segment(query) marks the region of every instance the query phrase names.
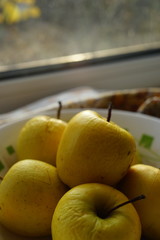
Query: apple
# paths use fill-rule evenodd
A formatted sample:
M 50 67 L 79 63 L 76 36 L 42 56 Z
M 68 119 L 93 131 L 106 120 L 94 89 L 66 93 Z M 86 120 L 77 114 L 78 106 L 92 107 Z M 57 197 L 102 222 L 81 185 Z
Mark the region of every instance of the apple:
M 73 187 L 80 184 L 92 182 L 102 183 L 114 186 L 126 173 L 133 160 L 136 150 L 136 146 L 135 141 L 132 135 L 127 131 L 118 125 L 113 122 L 106 119 L 100 115 L 96 112 L 91 110 L 83 110 L 71 118 L 66 127 L 58 148 L 56 162 L 57 170 L 60 177 L 64 183 L 71 187 Z
M 0 188 L 0 223 L 5 227 L 16 234 L 30 237 L 51 235 L 51 222 L 53 213 L 56 206 L 59 200 L 68 189 L 61 181 L 58 177 L 56 167 L 44 162 L 35 160 L 29 160 L 23 160 L 16 163 L 10 168 L 4 177 L 1 181 Z
M 58 146 L 65 128 L 66 128 L 67 124 L 66 122 L 59 119 L 59 115 L 56 119 L 48 116 L 42 115 L 40 116 L 36 116 L 27 121 L 26 123 L 21 130 L 18 138 L 17 145 L 17 152 L 18 160 L 29 159 L 35 159 L 43 161 L 51 164 L 55 166 L 56 164 L 56 157 Z M 59 114 L 59 110 L 58 113 Z
M 137 164 L 141 164 L 142 162 L 142 158 L 140 153 L 138 149 L 137 148 L 135 155 L 131 164 L 131 166 Z
M 107 239 L 112 240 L 129 240 L 140 240 L 141 236 L 141 225 L 138 214 L 132 204 L 132 203 L 124 205 L 128 202 L 128 198 L 122 193 L 116 189 L 108 185 L 97 183 L 87 183 L 89 184 L 84 184 L 74 187 L 64 194 L 58 203 L 54 212 L 51 225 L 52 232 L 52 236 L 54 240 L 91 240 L 105 240 Z
M 129 198 L 131 198 L 139 194 L 139 193 L 143 193 L 146 197 L 147 198 L 143 201 L 135 202 L 134 205 L 139 215 L 142 225 L 142 234 L 148 239 L 155 240 L 159 240 L 160 238 L 160 220 L 159 222 L 160 216 L 160 170 L 157 168 L 152 166 L 141 164 L 137 164 L 135 165 L 130 167 L 130 168 L 127 174 L 120 182 L 117 187 L 120 190 Z

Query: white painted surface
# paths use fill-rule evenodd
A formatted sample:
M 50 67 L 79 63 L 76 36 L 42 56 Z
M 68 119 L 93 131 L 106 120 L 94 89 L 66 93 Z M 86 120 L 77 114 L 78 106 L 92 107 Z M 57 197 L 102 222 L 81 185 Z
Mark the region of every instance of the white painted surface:
M 155 87 L 160 87 L 160 56 L 153 56 L 148 58 L 147 57 L 136 59 L 111 63 L 79 68 L 70 70 L 55 72 L 51 74 L 45 74 L 32 77 L 26 77 L 22 79 L 17 79 L 9 81 L 0 81 L 0 113 L 4 113 L 22 106 L 44 97 L 58 93 L 73 88 L 83 86 L 88 86 L 98 90 L 107 90 L 128 89 L 132 88 Z

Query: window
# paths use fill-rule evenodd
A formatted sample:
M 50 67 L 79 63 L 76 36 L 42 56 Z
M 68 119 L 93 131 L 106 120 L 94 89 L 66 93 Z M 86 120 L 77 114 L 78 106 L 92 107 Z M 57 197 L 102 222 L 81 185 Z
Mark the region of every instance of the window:
M 129 88 L 152 87 L 159 87 L 160 65 L 160 1 L 158 0 L 90 0 L 0 0 L 0 95 L 1 99 L 0 104 L 0 111 L 4 112 L 12 110 L 47 96 L 56 94 L 69 89 L 82 86 L 87 86 L 102 90 L 106 89 L 108 90 Z
M 150 49 L 154 45 L 156 50 L 159 46 L 160 36 L 160 0 L 99 0 L 44 0 L 0 0 L 0 62 L 1 70 L 6 70 L 16 69 L 17 64 L 28 63 L 32 63 L 36 61 L 51 59 L 82 53 L 93 53 L 99 51 L 113 50 L 126 47 L 139 46 L 143 48 Z M 48 62 L 41 62 L 45 65 Z M 130 47 L 128 51 L 132 49 Z

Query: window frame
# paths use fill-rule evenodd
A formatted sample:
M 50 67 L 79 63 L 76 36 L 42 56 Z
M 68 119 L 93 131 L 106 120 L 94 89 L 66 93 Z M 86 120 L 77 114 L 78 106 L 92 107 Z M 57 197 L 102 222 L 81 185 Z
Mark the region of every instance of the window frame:
M 56 58 L 47 59 L 36 61 L 32 61 L 24 63 L 21 63 L 13 65 L 4 66 L 0 66 L 0 81 L 9 80 L 19 79 L 23 77 L 30 77 L 35 76 L 41 74 L 45 74 L 68 70 L 77 69 L 77 68 L 93 66 L 104 64 L 107 64 L 129 60 L 132 60 L 137 58 L 146 57 L 152 56 L 160 54 L 160 42 L 154 42 L 156 43 L 151 43 L 132 46 L 112 49 L 107 50 L 76 54 L 74 55 L 64 56 Z

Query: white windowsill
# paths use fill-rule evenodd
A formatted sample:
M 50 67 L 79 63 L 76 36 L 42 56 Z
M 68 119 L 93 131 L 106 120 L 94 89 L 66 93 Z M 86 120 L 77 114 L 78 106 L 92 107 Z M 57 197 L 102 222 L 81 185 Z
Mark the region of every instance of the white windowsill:
M 8 112 L 22 106 L 37 100 L 41 98 L 61 92 L 73 88 L 83 86 L 88 86 L 101 91 L 123 89 L 139 88 L 150 87 L 160 87 L 160 56 L 154 56 L 146 58 L 147 57 L 125 61 L 118 62 L 85 67 L 69 70 L 56 72 L 51 74 L 45 74 L 37 76 L 31 77 L 26 77 L 21 79 L 17 79 L 9 81 L 0 81 L 0 113 Z

